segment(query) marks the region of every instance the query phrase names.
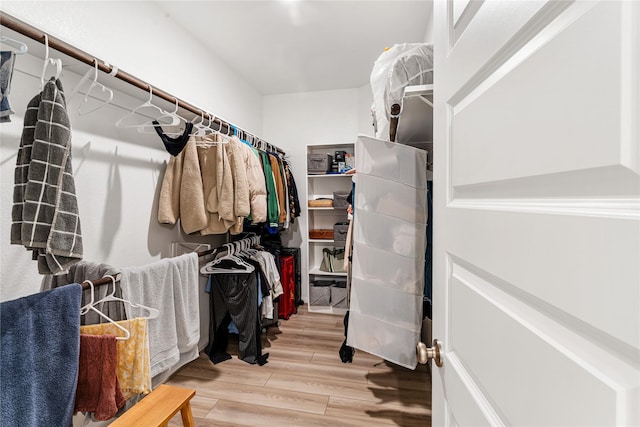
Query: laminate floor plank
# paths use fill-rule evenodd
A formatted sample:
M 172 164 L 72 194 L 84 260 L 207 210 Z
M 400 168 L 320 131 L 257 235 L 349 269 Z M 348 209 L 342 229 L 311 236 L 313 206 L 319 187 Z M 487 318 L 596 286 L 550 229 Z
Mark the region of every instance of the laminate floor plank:
M 269 352 L 268 362 L 264 366 L 251 365 L 239 359 L 237 337 L 231 335 L 227 351 L 232 355 L 232 359 L 214 365 L 203 352 L 199 358 L 182 368 L 168 383 L 195 389 L 196 395 L 191 402 L 195 425 L 201 427 L 259 426 L 264 427 L 307 427 L 324 426 L 367 427 L 374 426 L 431 427 L 431 378 L 429 369 L 421 364 L 414 371 L 389 363 L 377 356 L 356 350 L 352 363 L 342 363 L 338 352 L 344 340 L 343 316 L 307 312 L 306 307 L 299 307 L 299 311 L 288 320 L 280 320 L 280 326 L 270 326 L 262 336 L 263 354 Z M 179 413 L 170 421 L 169 426 L 183 426 Z
M 256 406 L 243 405 L 232 402 L 220 401 L 207 416 L 207 419 L 211 419 L 217 423 L 222 422 L 231 423 L 235 426 L 262 426 L 285 427 L 358 427 L 376 425 L 351 418 L 331 417 L 333 416 L 311 414 L 293 410 L 277 410 Z
M 227 383 L 215 381 L 203 388 L 201 381 L 191 378 L 178 376 L 174 378 L 179 382 L 171 382 L 171 384 L 178 385 L 189 388 L 196 389 L 196 393 L 208 398 L 217 399 L 221 401 L 230 401 L 243 404 L 249 404 L 257 406 L 264 406 L 273 409 L 290 409 L 319 414 L 324 414 L 328 402 L 329 396 L 313 393 L 303 393 L 296 390 L 290 390 L 267 387 L 255 387 L 250 385 Z
M 308 363 L 293 362 L 288 360 L 280 360 L 274 359 L 268 363 L 263 367 L 270 372 L 276 374 L 282 372 L 286 372 L 291 375 L 295 375 L 301 377 L 306 377 L 328 379 L 339 381 L 346 381 L 358 383 L 365 385 L 369 383 L 367 377 L 369 373 L 366 369 L 340 366 L 316 365 Z

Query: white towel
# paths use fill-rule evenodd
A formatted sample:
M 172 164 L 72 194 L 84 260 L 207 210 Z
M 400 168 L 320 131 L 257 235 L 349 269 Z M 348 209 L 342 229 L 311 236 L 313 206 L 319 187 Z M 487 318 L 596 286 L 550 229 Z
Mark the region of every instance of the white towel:
M 149 338 L 152 382 L 154 387 L 167 379 L 182 366 L 198 357 L 198 343 L 200 336 L 199 304 L 198 295 L 198 258 L 196 253 L 189 253 L 178 257 L 165 259 L 144 266 L 123 268 L 121 282 L 123 298 L 133 302 L 158 309 L 161 313 L 157 318 L 149 320 Z M 128 318 L 146 316 L 145 312 L 125 304 Z

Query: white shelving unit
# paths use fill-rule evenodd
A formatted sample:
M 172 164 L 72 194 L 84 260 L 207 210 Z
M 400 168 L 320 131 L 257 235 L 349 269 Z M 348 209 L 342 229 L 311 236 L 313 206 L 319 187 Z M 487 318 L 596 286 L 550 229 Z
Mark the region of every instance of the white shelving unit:
M 344 242 L 325 239 L 309 239 L 309 230 L 316 229 L 332 229 L 335 223 L 347 221 L 347 215 L 346 208 L 322 207 L 309 207 L 306 201 L 307 219 L 307 231 L 305 235 L 307 244 L 307 276 L 305 282 L 307 287 L 316 280 L 330 280 L 338 278 L 346 278 L 346 273 L 321 271 L 322 253 L 323 248 L 344 247 Z M 333 191 L 341 191 L 350 192 L 352 184 L 351 175 L 339 174 L 330 174 L 316 175 L 308 174 L 306 178 L 307 184 L 307 199 L 311 200 L 319 198 L 333 198 Z M 354 154 L 355 143 L 341 143 L 335 144 L 307 145 L 307 154 L 329 154 L 334 155 L 335 151 L 343 151 Z M 315 306 L 309 301 L 309 310 L 315 312 L 333 313 L 344 314 L 346 309 L 333 307 L 329 305 L 323 306 Z

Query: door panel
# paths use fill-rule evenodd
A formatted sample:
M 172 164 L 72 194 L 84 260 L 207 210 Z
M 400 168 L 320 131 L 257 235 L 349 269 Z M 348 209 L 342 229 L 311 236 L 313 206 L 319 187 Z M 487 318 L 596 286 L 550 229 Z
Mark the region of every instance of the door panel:
M 433 336 L 444 343 L 444 367 L 433 367 L 433 425 L 640 425 L 640 246 L 640 189 L 638 133 L 640 57 L 640 4 L 636 2 L 512 2 L 486 1 L 464 5 L 459 17 L 454 16 L 455 2 L 435 2 L 434 143 L 434 255 Z
M 609 373 L 610 363 L 615 363 L 615 359 L 576 336 L 572 336 L 571 330 L 501 290 L 499 286 L 469 271 L 452 261 L 449 348 L 457 357 L 462 367 L 474 376 L 494 408 L 509 425 L 542 425 L 549 412 L 554 414 L 555 425 L 615 425 L 616 405 L 627 397 L 626 392 L 616 393 L 616 389 L 623 389 L 628 380 L 617 376 L 615 368 Z M 566 399 L 577 390 L 588 390 L 581 399 Z M 506 343 L 510 351 L 500 351 Z M 627 378 L 634 372 L 627 369 Z M 474 313 L 471 317 L 463 314 Z M 575 344 L 578 339 L 582 345 Z
M 442 54 L 447 56 L 447 61 L 439 63 L 441 73 L 447 77 L 455 87 L 462 88 L 466 85 L 475 86 L 511 57 L 512 53 L 532 38 L 568 6 L 572 2 L 549 2 L 542 0 L 520 1 L 517 8 L 510 4 L 512 0 L 493 0 L 491 1 L 472 1 L 470 7 L 474 6 L 474 13 L 469 14 L 471 19 L 462 27 L 458 21 L 457 26 L 459 31 L 455 34 L 451 26 L 443 30 Z M 441 17 L 434 21 L 436 25 L 452 23 L 452 5 L 460 0 L 449 1 L 450 6 L 438 5 L 442 11 Z
M 640 284 L 640 275 L 638 267 L 640 227 L 637 220 L 604 219 L 600 217 L 558 214 L 530 213 L 524 207 L 522 212 L 499 211 L 484 209 L 455 208 L 448 211 L 451 220 L 457 224 L 451 239 L 450 253 L 470 265 L 499 278 L 500 287 L 537 308 L 562 319 L 566 323 L 587 322 L 592 333 L 603 332 L 620 341 L 615 349 L 622 353 L 630 353 L 625 344 L 636 348 L 640 346 L 640 313 L 638 309 L 640 298 L 640 286 L 630 286 L 630 283 Z
M 615 32 L 599 25 L 600 20 L 620 21 L 621 9 L 601 4 L 584 13 L 569 26 L 560 29 L 547 27 L 521 49 L 527 52 L 512 58 L 479 85 L 464 95 L 456 94 L 456 102 L 451 106 L 451 147 L 454 166 L 451 170 L 453 188 L 459 186 L 603 167 L 629 165 L 633 162 L 629 153 L 623 153 L 621 131 L 630 123 L 620 123 L 623 93 L 629 89 L 622 86 L 619 77 L 623 66 L 622 49 L 614 49 L 609 46 L 621 46 L 621 31 Z M 501 118 L 499 125 L 490 124 L 497 115 Z M 637 176 L 629 173 L 628 178 L 637 184 Z M 478 144 L 478 140 L 491 141 L 490 145 Z M 557 58 L 562 58 L 556 66 L 551 65 Z M 598 67 L 605 62 L 608 67 Z

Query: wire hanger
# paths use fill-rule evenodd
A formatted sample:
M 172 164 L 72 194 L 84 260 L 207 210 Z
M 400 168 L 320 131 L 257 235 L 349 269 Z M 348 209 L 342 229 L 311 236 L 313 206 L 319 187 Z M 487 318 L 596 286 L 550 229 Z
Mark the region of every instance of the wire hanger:
M 95 302 L 94 287 L 93 282 L 89 280 L 86 280 L 82 283 L 88 283 L 90 286 L 91 293 L 90 291 L 91 298 L 89 303 L 80 309 L 80 314 L 83 315 L 87 314 L 89 311 L 93 311 L 125 333 L 125 337 L 116 337 L 116 340 L 128 340 L 130 337 L 130 333 L 127 329 L 110 318 L 105 314 L 99 310 L 94 306 Z
M 98 75 L 98 64 L 97 59 L 94 58 L 94 77 L 92 82 L 85 94 L 83 102 L 79 105 L 78 109 L 78 113 L 80 116 L 88 114 L 96 111 L 102 108 L 108 104 L 113 100 L 114 95 L 113 91 L 97 81 Z M 106 100 L 101 99 L 95 95 L 92 96 L 101 102 L 96 106 L 91 107 L 93 108 L 86 107 L 83 111 L 83 106 L 89 105 L 89 97 L 91 93 L 94 88 L 99 88 L 101 93 L 108 93 Z
M 24 43 L 20 41 L 10 38 L 6 36 L 0 36 L 0 42 L 8 45 L 17 49 L 19 50 L 13 53 L 19 56 L 28 52 L 28 46 Z
M 93 304 L 97 304 L 112 301 L 119 301 L 125 303 L 129 305 L 133 308 L 147 310 L 149 314 L 146 317 L 146 319 L 153 319 L 158 317 L 160 313 L 158 309 L 139 304 L 123 298 L 115 296 L 116 288 L 116 281 L 114 277 L 110 275 L 105 275 L 104 278 L 109 278 L 113 286 L 113 291 L 98 301 Z
M 138 114 L 148 118 L 148 116 L 144 114 L 145 110 L 151 110 L 146 114 L 153 114 L 152 119 L 157 121 L 162 126 L 174 126 L 179 123 L 179 119 L 174 115 L 165 111 L 152 103 L 153 93 L 151 84 L 149 87 L 149 98 L 147 101 L 131 110 L 129 113 L 119 119 L 114 125 L 118 128 L 136 128 L 153 126 L 150 120 L 142 123 L 132 121 L 136 114 Z M 156 116 L 159 112 L 160 116 Z
M 58 79 L 62 71 L 62 63 L 61 59 L 54 59 L 49 56 L 49 52 L 48 35 L 46 34 L 44 35 L 45 43 L 45 57 L 41 77 L 41 87 L 40 91 L 44 89 L 45 81 L 46 70 L 48 65 L 53 65 L 56 67 L 56 71 L 55 78 Z

